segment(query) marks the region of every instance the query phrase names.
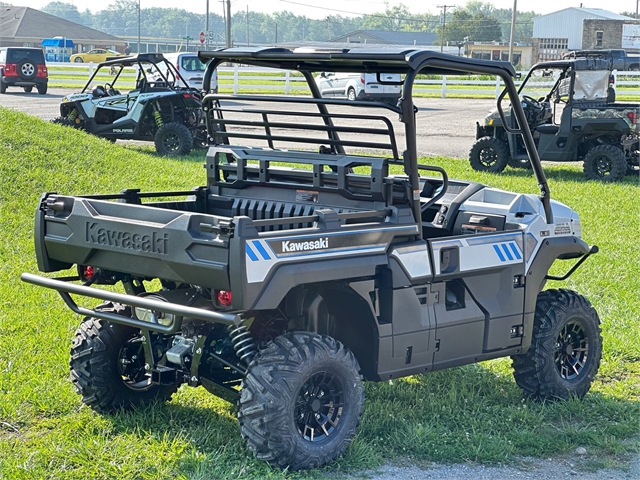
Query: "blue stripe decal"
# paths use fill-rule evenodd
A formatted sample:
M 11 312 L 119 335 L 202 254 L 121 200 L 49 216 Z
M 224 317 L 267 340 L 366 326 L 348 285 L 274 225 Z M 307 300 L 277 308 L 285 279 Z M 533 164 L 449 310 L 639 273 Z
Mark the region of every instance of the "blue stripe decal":
M 506 244 L 501 244 L 502 249 L 506 255 L 509 260 L 511 261 L 514 259 L 509 250 Z
M 493 247 L 497 254 L 501 262 L 507 261 L 506 260 L 500 249 L 498 245 L 493 245 Z
M 515 244 L 514 243 L 510 243 L 509 245 L 515 256 L 518 260 L 521 260 L 522 258 Z
M 267 252 L 259 241 L 254 241 L 252 242 L 254 246 L 258 251 L 260 253 L 264 260 L 270 260 L 271 258 L 268 254 Z
M 258 258 L 251 248 L 247 242 L 246 247 L 246 253 L 252 261 L 256 261 L 260 260 Z

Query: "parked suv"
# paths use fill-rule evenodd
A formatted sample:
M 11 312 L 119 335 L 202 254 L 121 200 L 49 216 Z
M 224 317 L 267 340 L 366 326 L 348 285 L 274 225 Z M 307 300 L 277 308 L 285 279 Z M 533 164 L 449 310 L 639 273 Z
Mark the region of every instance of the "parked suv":
M 40 94 L 46 94 L 48 82 L 48 74 L 43 51 L 38 48 L 14 47 L 0 48 L 0 94 L 5 93 L 8 86 L 19 86 L 23 88 L 26 93 L 31 92 L 34 86 L 35 86 Z
M 400 96 L 402 79 L 400 74 L 379 74 L 380 82 L 378 78 L 378 74 L 372 73 L 343 73 L 323 72 L 315 78 L 321 93 L 324 98 L 341 98 L 349 100 L 364 100 L 383 101 L 395 104 Z
M 163 54 L 166 60 L 176 67 L 182 77 L 187 82 L 188 86 L 199 90 L 203 88 L 202 83 L 206 64 L 201 61 L 196 53 L 179 52 Z M 210 88 L 206 89 L 210 92 L 218 93 L 218 76 L 216 71 L 212 76 L 210 83 Z

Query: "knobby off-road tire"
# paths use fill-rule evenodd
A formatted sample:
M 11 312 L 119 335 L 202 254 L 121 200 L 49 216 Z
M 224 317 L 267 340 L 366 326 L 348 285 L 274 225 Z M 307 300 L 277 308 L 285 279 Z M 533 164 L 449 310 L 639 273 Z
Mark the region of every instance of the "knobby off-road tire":
M 243 383 L 238 415 L 241 433 L 250 448 L 258 458 L 280 467 L 288 467 L 295 470 L 319 467 L 336 459 L 345 449 L 356 432 L 364 406 L 364 392 L 359 371 L 359 365 L 353 354 L 339 342 L 330 337 L 309 332 L 286 333 L 278 337 L 256 356 L 249 366 L 248 373 Z
M 500 140 L 494 137 L 482 137 L 475 142 L 470 151 L 469 157 L 472 168 L 477 171 L 496 173 L 502 172 L 506 167 L 509 161 L 510 156 L 507 146 Z
M 51 120 L 51 124 L 52 123 L 73 128 L 79 128 L 79 126 L 73 121 L 66 117 L 59 116 Z
M 525 354 L 512 357 L 515 381 L 527 396 L 537 399 L 565 399 L 571 397 L 581 398 L 587 393 L 600 365 L 602 346 L 598 314 L 586 298 L 570 290 L 561 289 L 543 291 L 538 296 L 536 307 L 531 348 Z
M 593 180 L 598 180 L 606 182 L 612 182 L 621 181 L 624 177 L 627 171 L 627 162 L 624 152 L 619 148 L 613 145 L 599 145 L 589 150 L 584 159 L 584 172 L 586 177 Z
M 187 127 L 180 123 L 176 122 L 170 122 L 159 128 L 155 136 L 155 144 L 156 150 L 160 155 L 167 156 L 175 156 L 188 155 L 193 147 L 193 138 L 191 133 Z
M 72 380 L 84 403 L 99 413 L 109 413 L 121 409 L 129 409 L 150 404 L 151 402 L 169 400 L 180 385 L 159 385 L 150 383 L 150 376 L 145 369 L 145 359 L 139 330 L 119 324 L 110 323 L 96 318 L 86 317 L 75 334 L 71 351 L 70 367 Z M 130 307 L 108 302 L 98 307 L 99 311 L 105 311 L 122 315 L 130 315 Z

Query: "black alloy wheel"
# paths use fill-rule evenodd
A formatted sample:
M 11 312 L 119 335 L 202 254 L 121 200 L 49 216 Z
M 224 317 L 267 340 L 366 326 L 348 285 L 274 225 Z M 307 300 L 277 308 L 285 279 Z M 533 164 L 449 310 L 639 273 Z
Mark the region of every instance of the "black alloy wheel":
M 603 144 L 594 147 L 585 155 L 583 168 L 586 177 L 593 180 L 599 180 L 605 182 L 614 182 L 622 180 L 627 172 L 627 161 L 624 152 L 616 146 Z
M 472 147 L 469 156 L 470 163 L 473 169 L 477 171 L 496 173 L 502 172 L 506 167 L 509 161 L 510 156 L 507 147 L 504 142 L 497 138 L 493 137 L 481 137 Z
M 156 133 L 154 142 L 157 151 L 160 155 L 167 156 L 175 156 L 188 155 L 193 147 L 193 138 L 189 129 L 181 123 L 176 122 L 172 122 L 163 125 Z
M 312 442 L 322 441 L 334 433 L 340 421 L 344 405 L 344 390 L 339 378 L 335 375 L 328 372 L 319 372 L 307 380 L 299 391 L 296 399 L 294 415 L 299 434 L 306 440 Z
M 582 324 L 576 321 L 569 321 L 562 329 L 556 341 L 555 348 L 555 360 L 556 366 L 561 377 L 566 380 L 572 380 L 578 377 L 583 371 L 589 356 L 589 338 Z

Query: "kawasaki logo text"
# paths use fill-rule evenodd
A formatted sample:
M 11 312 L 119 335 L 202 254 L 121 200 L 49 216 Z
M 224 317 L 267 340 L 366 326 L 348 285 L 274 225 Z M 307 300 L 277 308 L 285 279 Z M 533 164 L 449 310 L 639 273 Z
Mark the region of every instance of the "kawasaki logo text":
M 93 244 L 114 247 L 143 252 L 154 253 L 164 255 L 168 255 L 168 233 L 161 234 L 157 232 L 153 232 L 150 234 L 133 234 L 129 232 L 113 230 L 98 227 L 98 223 L 92 222 L 86 222 L 86 241 Z
M 308 251 L 321 249 L 325 249 L 329 247 L 328 242 L 328 238 L 325 238 L 313 241 L 296 242 L 288 241 L 282 241 L 282 252 L 289 252 Z

